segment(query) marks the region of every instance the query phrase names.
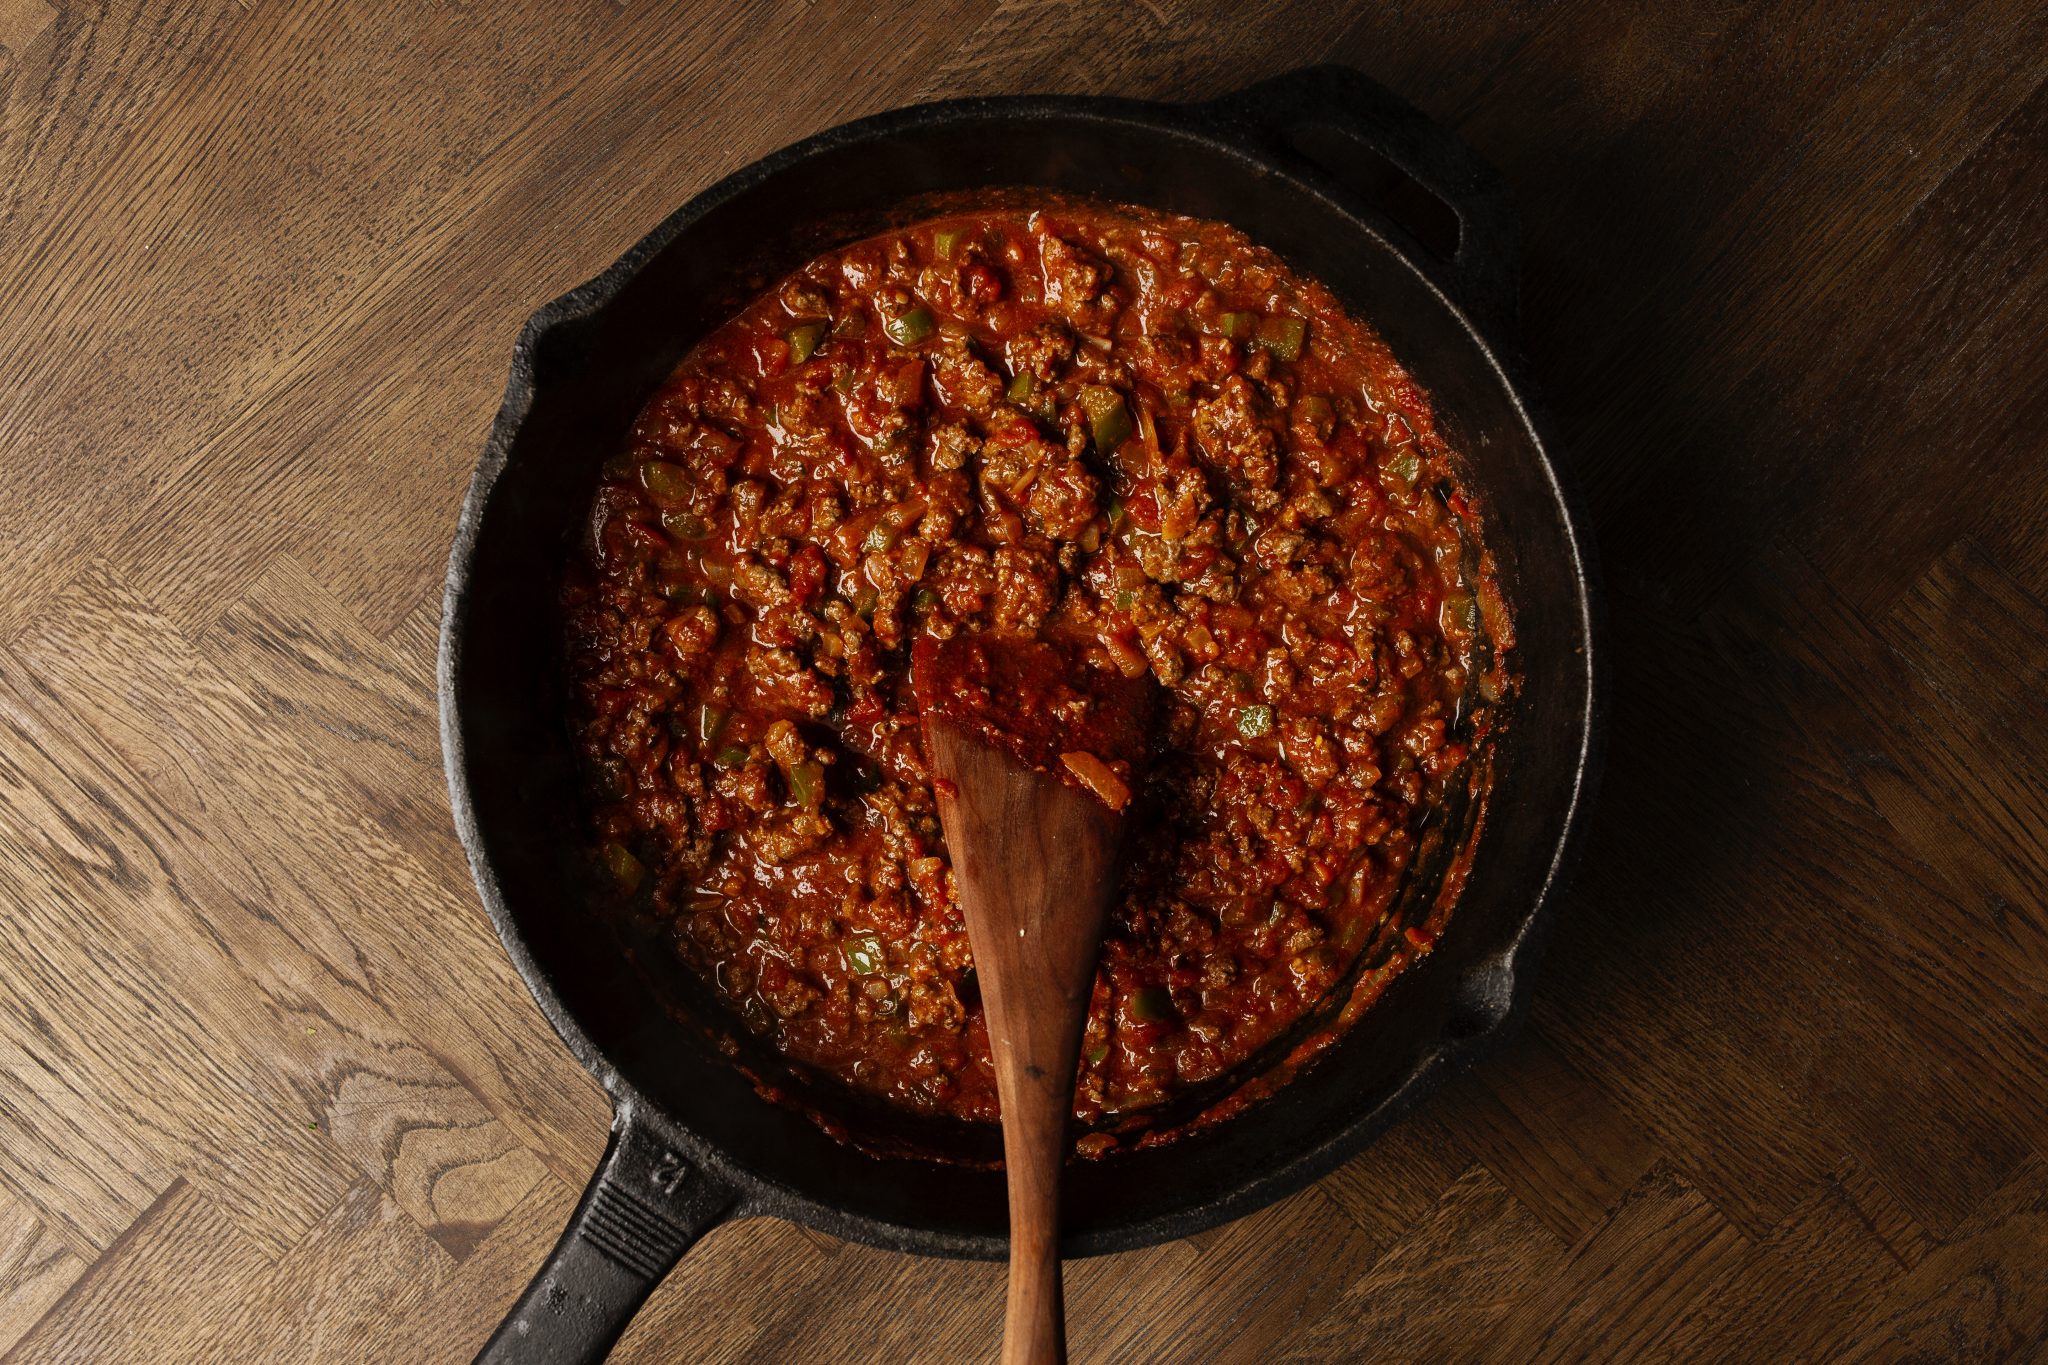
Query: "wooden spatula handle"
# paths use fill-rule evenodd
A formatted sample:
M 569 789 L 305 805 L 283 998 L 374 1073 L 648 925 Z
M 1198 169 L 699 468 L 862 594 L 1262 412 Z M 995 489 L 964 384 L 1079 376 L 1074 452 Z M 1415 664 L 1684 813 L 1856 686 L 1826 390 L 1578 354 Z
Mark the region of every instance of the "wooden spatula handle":
M 1044 1149 L 1028 1154 L 1012 1145 L 1006 1125 L 1006 1161 L 1009 1167 L 1010 1255 L 1002 1365 L 1063 1365 L 1066 1360 L 1062 1280 L 1056 1216 L 1060 1168 L 1064 1154 L 1064 1131 L 1056 1128 L 1051 1142 L 1040 1144 Z
M 1117 817 L 1101 803 L 960 734 L 944 722 L 927 722 L 927 741 L 935 772 L 944 776 L 936 790 L 979 975 L 998 1087 L 1008 1175 L 1011 1257 L 1003 1365 L 1058 1365 L 1065 1360 L 1057 1222 L 1058 1196 L 1077 1062 L 1104 918 L 1115 887 Z
M 1076 1063 L 1090 973 L 1073 982 L 1070 967 L 1068 990 L 1082 998 L 1051 1009 L 1046 1001 L 1000 998 L 1004 988 L 984 986 L 984 1000 L 992 1019 L 1004 1018 L 1007 1028 L 991 1027 L 1002 1113 L 1008 1185 L 1011 1250 L 1002 1365 L 1061 1365 L 1066 1360 L 1057 1213 Z

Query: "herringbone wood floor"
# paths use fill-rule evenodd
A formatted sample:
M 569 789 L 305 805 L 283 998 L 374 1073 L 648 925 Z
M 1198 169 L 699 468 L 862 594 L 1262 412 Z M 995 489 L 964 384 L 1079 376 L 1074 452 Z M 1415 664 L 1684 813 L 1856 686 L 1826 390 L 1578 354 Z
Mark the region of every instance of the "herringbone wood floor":
M 2027 2 L 1409 5 L 1348 13 L 1324 4 L 952 0 L 918 5 L 288 4 L 273 0 L 0 0 L 0 1216 L 0 1350 L 21 1361 L 447 1361 L 474 1351 L 554 1235 L 601 1147 L 607 1108 L 534 1010 L 489 933 L 450 832 L 432 721 L 431 661 L 444 548 L 520 322 L 718 175 L 826 123 L 937 93 L 1054 89 L 1192 98 L 1318 58 L 1359 65 L 1452 125 L 1507 172 L 1526 216 L 1526 347 L 1588 488 L 1610 571 L 1617 698 L 1609 781 L 1527 1036 L 1336 1175 L 1273 1209 L 1189 1241 L 1076 1268 L 1071 1309 L 1078 1360 L 2033 1359 L 2048 1332 L 2048 797 L 2048 10 Z M 999 1268 L 904 1259 L 760 1221 L 719 1230 L 689 1257 L 621 1348 L 627 1361 L 986 1359 L 1000 1308 Z

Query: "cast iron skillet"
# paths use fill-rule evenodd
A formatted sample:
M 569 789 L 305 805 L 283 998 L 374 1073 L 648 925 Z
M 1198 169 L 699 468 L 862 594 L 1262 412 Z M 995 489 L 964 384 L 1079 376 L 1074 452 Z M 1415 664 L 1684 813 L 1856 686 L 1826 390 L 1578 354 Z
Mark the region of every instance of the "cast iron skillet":
M 1230 222 L 1328 286 L 1383 334 L 1425 386 L 1486 510 L 1486 536 L 1516 615 L 1521 689 L 1495 753 L 1495 797 L 1448 934 L 1363 1020 L 1274 1098 L 1172 1145 L 1076 1164 L 1063 1191 L 1067 1253 L 1085 1255 L 1139 1247 L 1209 1228 L 1299 1189 L 1342 1162 L 1516 1022 L 1591 790 L 1604 714 L 1594 584 L 1582 516 L 1500 347 L 1515 299 L 1513 220 L 1497 177 L 1446 132 L 1360 74 L 1330 67 L 1296 71 L 1204 105 L 1041 97 L 954 100 L 899 110 L 832 129 L 747 167 L 691 200 L 599 278 L 539 310 L 519 337 L 506 394 L 464 506 L 448 573 L 439 670 L 442 736 L 454 814 L 485 908 L 545 1014 L 616 1103 L 611 1145 L 559 1243 L 479 1359 L 496 1364 L 600 1360 L 655 1285 L 697 1238 L 723 1220 L 773 1214 L 887 1249 L 998 1259 L 1006 1247 L 1002 1172 L 917 1154 L 992 1157 L 993 1135 L 867 1108 L 739 1045 L 748 1070 L 899 1154 L 879 1156 L 833 1139 L 792 1107 L 767 1100 L 706 1032 L 701 996 L 664 951 L 590 910 L 579 789 L 566 726 L 554 602 L 602 460 L 617 448 L 638 406 L 692 344 L 766 284 L 819 251 L 887 226 L 906 200 L 988 187 L 1038 186 Z M 1455 215 L 1456 248 L 1434 255 L 1375 210 L 1388 162 Z

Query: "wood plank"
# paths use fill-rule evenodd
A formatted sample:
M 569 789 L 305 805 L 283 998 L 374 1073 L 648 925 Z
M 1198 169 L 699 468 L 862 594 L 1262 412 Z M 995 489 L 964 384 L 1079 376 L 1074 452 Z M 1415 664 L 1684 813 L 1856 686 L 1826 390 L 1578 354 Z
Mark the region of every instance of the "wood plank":
M 455 1266 L 448 1255 L 433 1244 L 392 1200 L 372 1184 L 356 1185 L 304 1239 L 264 1273 L 255 1291 L 218 1303 L 193 1359 L 225 1361 L 308 1362 L 359 1359 L 370 1353 L 382 1361 L 427 1361 L 409 1330 L 413 1324 L 436 1313 L 441 1288 Z
M 1404 1119 L 1361 1154 L 1321 1181 L 1320 1189 L 1352 1218 L 1383 1250 L 1433 1207 L 1440 1193 L 1456 1180 L 1474 1160 L 1464 1134 L 1446 1125 L 1437 1105 L 1427 1105 Z
M 43 1317 L 88 1268 L 86 1263 L 22 1201 L 0 1194 L 0 1357 Z
M 911 72 L 878 78 L 879 55 L 910 59 L 940 40 L 910 23 L 909 11 L 877 10 L 805 76 L 820 101 L 794 106 L 788 89 L 745 79 L 765 55 L 807 31 L 806 7 L 776 2 L 737 16 L 698 7 L 625 11 L 609 40 L 586 52 L 570 43 L 576 74 L 561 99 L 488 136 L 506 141 L 401 234 L 405 246 L 362 259 L 344 308 L 224 423 L 182 453 L 175 477 L 159 482 L 139 514 L 123 567 L 181 627 L 207 624 L 281 553 L 293 552 L 378 633 L 438 589 L 457 510 L 504 382 L 511 341 L 532 311 L 607 265 L 691 193 L 766 151 L 827 124 L 884 107 L 907 94 Z M 370 384 L 337 386 L 304 382 L 312 361 L 376 377 Z M 334 457 L 327 433 L 340 431 L 378 477 L 365 482 L 362 464 Z M 963 0 L 925 15 L 927 22 L 976 12 L 977 0 Z M 678 124 L 695 128 L 687 144 L 672 135 Z M 351 536 L 324 534 L 333 524 L 348 524 Z
M 1003 1270 L 1000 1265 L 905 1258 L 852 1244 L 828 1254 L 803 1233 L 783 1223 L 763 1218 L 719 1228 L 691 1252 L 635 1322 L 613 1356 L 624 1365 L 651 1365 L 687 1354 L 709 1360 L 762 1362 L 801 1359 L 839 1365 L 882 1359 L 962 1359 L 982 1353 L 997 1336 L 1002 1310 Z M 707 1315 L 705 1305 L 718 1303 L 721 1311 Z
M 117 1114 L 113 1101 L 59 1072 L 43 1039 L 19 1039 L 0 1029 L 0 1076 L 7 1078 L 8 1103 L 0 1112 L 0 1180 L 76 1253 L 88 1259 L 110 1244 L 172 1178 L 172 1160 L 136 1132 L 132 1120 Z M 38 1010 L 27 1022 L 49 1022 Z
M 2037 1358 L 2048 1339 L 2048 1279 L 2040 1271 L 2048 1252 L 2048 1164 L 2034 1157 L 1964 1225 L 1946 1245 L 1935 1251 L 1911 1274 L 1870 1294 L 1834 1356 L 1843 1362 L 1912 1360 L 2013 1361 Z
M 1714 1294 L 1702 1297 L 1674 1331 L 1674 1339 L 1685 1343 L 1677 1358 L 1737 1362 L 1761 1360 L 1819 1360 L 1829 1358 L 1841 1339 L 1847 1306 L 1901 1278 L 1908 1271 L 1855 1187 L 1866 1183 L 1853 1166 L 1806 1201 L 1766 1239 L 1747 1250 Z
M 233 677 L 279 738 L 302 746 L 308 759 L 337 782 L 337 799 L 371 815 L 381 829 L 425 867 L 461 869 L 465 859 L 453 831 L 439 747 L 438 718 L 431 691 L 431 655 L 423 679 L 417 655 L 409 659 L 362 628 L 351 613 L 293 557 L 275 560 L 253 587 L 197 641 L 198 650 L 226 677 Z
M 5 1358 L 9 1365 L 66 1365 L 83 1360 L 103 1365 L 154 1365 L 167 1359 L 206 1360 L 205 1347 L 223 1304 L 219 1286 L 254 1284 L 268 1267 L 263 1251 L 240 1231 L 239 1223 L 192 1185 L 179 1180 L 148 1208 L 131 1232 L 114 1244 Z
M 917 91 L 918 100 L 964 93 L 1111 93 L 1180 99 L 1215 96 L 1299 64 L 1302 53 L 1325 50 L 1353 22 L 1342 8 L 1260 0 L 1219 10 L 1177 0 L 1154 0 L 1118 11 L 1112 24 L 1099 6 L 1067 0 L 1001 0 L 980 24 L 971 28 Z M 1205 41 L 1198 46 L 1174 41 L 1199 14 Z M 1078 52 L 1087 52 L 1088 61 L 1075 61 Z
M 10 0 L 0 6 L 0 54 L 27 54 L 57 17 L 57 10 L 45 0 Z
M 276 1040 L 275 1024 L 213 939 L 163 931 L 186 918 L 187 892 L 163 865 L 163 834 L 114 805 L 124 779 L 43 723 L 0 670 L 1 806 L 7 836 L 0 862 L 0 897 L 11 905 L 10 933 L 0 937 L 0 1033 L 26 1073 L 15 1082 L 64 1125 L 33 1128 L 7 1149 L 15 1181 L 41 1211 L 94 1240 L 147 1174 L 180 1169 L 220 1208 L 232 1211 L 255 1243 L 275 1251 L 295 1240 L 346 1188 L 349 1170 L 330 1144 L 308 1129 L 291 1083 L 268 1065 L 258 1040 Z M 81 1158 L 91 1165 L 78 1179 L 46 1184 L 44 1171 L 64 1172 Z M 59 1099 L 68 1090 L 95 1097 L 84 1103 Z
M 1377 1244 L 1342 1207 L 1318 1190 L 1308 1190 L 1226 1226 L 1203 1247 L 1198 1261 L 1171 1278 L 1159 1277 L 1151 1293 L 1122 1293 L 1115 1309 L 1096 1315 L 1111 1328 L 1093 1349 L 1096 1359 L 1146 1361 L 1156 1365 L 1195 1358 L 1231 1362 L 1260 1361 L 1279 1342 L 1327 1313 L 1345 1286 L 1372 1264 L 1380 1251 Z
M 273 998 L 379 1039 L 396 1037 L 424 1049 L 565 1180 L 581 1181 L 601 1151 L 605 1107 L 588 1078 L 562 1050 L 498 946 L 460 867 L 424 868 L 335 793 L 335 780 L 266 714 L 242 686 L 175 639 L 171 626 L 118 579 L 104 571 L 81 583 L 21 643 L 20 650 L 67 705 L 86 708 L 89 725 L 159 792 L 190 810 L 210 813 L 206 829 L 168 817 L 167 856 L 210 877 L 228 892 L 192 907 L 208 933 L 231 945 L 237 965 Z M 403 918 L 368 914 L 340 917 L 350 905 L 408 907 Z M 104 663 L 123 660 L 112 687 Z M 447 1004 L 457 994 L 466 1002 L 458 1013 Z
M 0 61 L 0 151 L 13 173 L 0 184 L 0 239 L 12 259 L 27 260 L 42 237 L 59 229 L 74 198 L 103 171 L 110 157 L 152 119 L 181 78 L 245 11 L 227 2 L 170 7 L 120 0 L 93 5 L 53 4 L 47 25 L 34 5 L 14 2 L 16 31 L 43 25 L 24 45 L 8 45 L 7 61 Z
M 1473 1358 L 1482 1350 L 1514 1303 L 1542 1290 L 1565 1261 L 1565 1249 L 1539 1219 L 1483 1167 L 1473 1167 L 1447 1189 L 1433 1209 L 1303 1330 L 1278 1339 L 1279 1360 L 1290 1363 L 1369 1359 L 1436 1361 Z
M 1481 1345 L 1474 1358 L 1505 1362 L 1671 1358 L 1672 1350 L 1666 1339 L 1687 1308 L 1720 1289 L 1747 1248 L 1746 1240 L 1700 1194 L 1667 1170 L 1649 1175 L 1617 1209 L 1609 1222 L 1575 1251 L 1556 1276 L 1530 1296 Z
M 1532 1028 L 1474 1071 L 1472 1081 L 1441 1100 L 1443 1122 L 1461 1134 L 1495 1177 L 1567 1244 L 1575 1243 L 1594 1228 L 1656 1162 L 1657 1150 L 1616 1106 Z
M 1855 1017 L 1837 1024 L 1888 1061 L 1855 1080 L 1838 1067 L 1813 1072 L 1816 1091 L 1841 1110 L 1849 1144 L 1929 1229 L 1942 1234 L 2001 1182 L 2041 1128 L 2042 1105 L 2031 1075 L 2048 1060 L 2048 934 L 2024 889 L 2015 908 L 1997 894 L 1978 899 L 1986 857 L 1975 837 L 1960 841 L 1946 825 L 1955 812 L 1980 826 L 1998 803 L 2030 800 L 2030 783 L 1989 752 L 1957 764 L 1946 737 L 1960 724 L 1980 733 L 1981 720 L 1950 716 L 1952 704 L 1916 681 L 1916 671 L 1868 629 L 1853 625 L 1850 606 L 1819 587 L 1776 596 L 1778 650 L 1797 667 L 1783 671 L 1774 710 L 1802 717 L 1820 761 L 1835 768 L 1844 801 L 1827 821 L 1810 821 L 1811 802 L 1786 803 L 1777 816 L 1807 849 L 1859 826 L 1867 850 L 1850 877 L 1848 906 L 1828 924 L 1828 936 L 1869 981 Z M 1898 743 L 1899 717 L 1910 714 L 1932 724 L 1926 740 L 1909 747 Z M 2010 691 L 2004 675 L 1988 675 L 1984 688 L 2025 706 L 2025 683 Z M 1957 1076 L 1953 1056 L 1973 1057 L 1968 1077 Z M 1943 875 L 1965 860 L 1981 870 Z M 1833 648 L 1812 647 L 1825 634 Z M 1865 811 L 1887 817 L 1873 825 Z
M 183 1068 L 209 1055 L 233 1078 L 216 1083 L 227 1092 L 167 1110 L 149 1129 L 162 1131 L 168 1159 L 190 1161 L 195 1153 L 245 1172 L 274 1160 L 236 1151 L 233 1143 L 250 1142 L 277 1161 L 301 1160 L 325 1182 L 350 1162 L 392 1193 L 425 1228 L 459 1255 L 538 1179 L 540 1164 L 430 1049 L 418 1046 L 382 1012 L 350 992 L 265 993 L 242 973 L 248 961 L 225 950 L 212 932 L 192 933 L 196 918 L 244 908 L 197 860 L 180 856 L 174 824 L 134 792 L 134 780 L 110 757 L 58 746 L 42 712 L 17 695 L 3 712 L 27 741 L 52 748 L 52 771 L 23 780 L 15 790 L 38 793 L 45 806 L 15 808 L 21 827 L 72 828 L 87 842 L 115 800 L 129 813 L 126 822 L 83 846 L 110 867 L 119 897 L 101 916 L 102 931 L 117 941 L 120 907 L 154 897 L 160 906 L 133 970 L 132 999 L 196 993 L 205 1041 L 187 1040 Z M 68 1068 L 99 1080 L 96 1090 L 122 1096 L 153 1070 L 147 1060 L 99 1062 L 100 1052 L 73 1051 Z M 267 1220 L 291 1209 L 276 1187 L 255 1196 L 229 1188 L 218 1197 Z M 331 1183 L 316 1183 L 308 1195 L 313 1213 L 328 1207 L 337 1191 Z M 116 1019 L 138 1007 L 110 996 L 97 1012 Z M 275 1235 L 288 1241 L 304 1228 L 287 1222 Z M 166 1013 L 160 1006 L 142 1005 L 136 1017 Z M 22 1046 L 61 1041 L 48 1031 Z M 249 1055 L 220 1046 L 219 1039 L 235 1039 Z M 126 1125 L 115 1119 L 104 1126 L 118 1136 Z M 75 786 L 98 764 L 97 781 Z M 74 900 L 91 889 L 73 886 Z
M 412 1356 L 394 1356 L 394 1362 L 409 1359 L 425 1362 L 471 1360 L 516 1300 L 563 1229 L 580 1193 L 545 1174 L 469 1256 L 440 1274 L 434 1295 L 402 1322 L 387 1321 L 380 1329 L 386 1340 L 401 1341 Z
M 1559 396 L 1600 414 L 1596 423 L 1568 432 L 1613 528 L 1605 551 L 1666 579 L 1696 612 L 1771 531 L 1801 529 L 1806 496 L 1789 461 L 1771 457 L 1789 441 L 1824 451 L 1852 450 L 1860 437 L 1842 421 L 1915 410 L 1910 385 L 1950 383 L 1945 333 L 1924 331 L 1924 317 L 1893 312 L 1906 290 L 1873 290 L 1873 281 L 1929 274 L 1939 288 L 1942 262 L 1957 260 L 1914 229 L 1915 211 L 2039 88 L 2040 71 L 2008 56 L 2042 44 L 2039 7 L 1989 0 L 1981 6 L 1929 6 L 1891 40 L 1861 79 L 1837 81 L 1779 157 L 1752 162 L 1752 180 L 1739 192 L 1701 206 L 1707 218 L 1672 236 L 1687 255 L 1626 279 L 1635 296 L 1626 317 L 1584 316 L 1584 309 L 1612 304 L 1616 288 L 1588 288 L 1590 274 L 1611 278 L 1615 257 L 1581 249 L 1582 234 L 1605 225 L 1562 221 L 1557 251 L 1536 247 L 1539 260 L 1570 257 L 1563 297 L 1535 310 L 1545 329 L 1530 336 L 1532 353 L 1576 357 L 1572 370 L 1539 370 Z M 1649 378 L 1655 402 L 1595 402 Z M 1881 380 L 1883 392 L 1847 402 L 1840 383 Z M 1865 339 L 1895 363 L 1847 362 Z M 1981 322 L 1989 337 L 2025 338 L 2009 320 Z M 1995 259 L 1966 277 L 1987 283 L 2008 265 Z M 1817 371 L 1809 362 L 1817 347 L 1842 359 Z M 1958 411 L 1989 416 L 1994 404 L 1963 403 Z M 1826 222 L 1825 238 L 1812 239 L 1801 226 Z M 1644 450 L 1672 451 L 1669 461 L 1636 458 Z M 1992 382 L 1983 394 L 2021 394 Z M 1845 503 L 1852 529 L 1861 504 Z
M 211 6 L 218 22 L 186 37 L 200 60 L 169 60 L 153 95 L 176 116 L 138 119 L 123 138 L 96 143 L 41 211 L 20 222 L 8 256 L 30 265 L 0 286 L 0 298 L 23 322 L 0 336 L 0 371 L 11 374 L 16 398 L 0 416 L 0 440 L 23 442 L 23 479 L 3 512 L 0 567 L 23 591 L 0 608 L 11 627 L 13 609 L 61 580 L 85 546 L 103 537 L 105 510 L 155 487 L 193 496 L 179 468 L 236 413 L 294 373 L 325 332 L 357 326 L 370 284 L 409 235 L 432 226 L 519 113 L 543 105 L 552 85 L 582 67 L 584 44 L 620 20 L 613 6 L 587 0 L 551 13 L 534 42 L 537 17 L 510 11 L 431 10 L 401 31 L 382 28 L 369 10 L 311 13 L 291 5 Z M 331 33 L 350 33 L 348 80 L 310 86 L 303 74 Z M 179 374 L 178 403 L 128 403 L 166 372 Z M 395 118 L 418 135 L 400 145 L 361 133 L 373 118 Z M 69 496 L 85 479 L 109 498 L 91 508 Z M 182 319 L 174 338 L 153 323 L 167 314 Z M 114 15 L 94 40 L 120 40 Z M 431 82 L 415 78 L 421 60 L 441 75 Z M 148 269 L 122 269 L 140 251 Z M 288 122 L 264 115 L 288 107 Z M 91 123 L 90 104 L 72 117 Z
M 2048 339 L 2038 321 L 2048 303 L 2048 268 L 2037 246 L 2048 233 L 2048 169 L 2038 151 L 2048 136 L 2048 77 L 1925 199 L 1886 242 L 1870 273 L 1901 285 L 1881 306 L 1862 309 L 1853 339 L 1861 351 L 1830 388 L 1816 375 L 1811 411 L 1828 425 L 1826 449 L 1838 452 L 1879 438 L 1902 449 L 1938 449 L 1945 458 L 1883 466 L 1846 460 L 1835 478 L 1791 485 L 1785 511 L 1814 543 L 1813 560 L 1859 607 L 1873 612 L 1891 603 L 1958 532 L 1999 500 L 1982 496 L 2037 460 L 2048 398 L 2032 380 L 2048 362 Z M 1888 547 L 1881 557 L 1867 553 L 1873 542 Z M 1967 259 L 1967 272 L 1947 267 Z
M 2048 601 L 2048 538 L 2039 537 L 2036 528 L 2048 523 L 2048 461 L 2020 461 L 2001 482 L 1995 494 L 1979 502 L 1969 534 L 2019 587 L 2038 601 Z
M 1870 717 L 1861 702 L 1896 694 L 1896 672 L 1872 634 L 1794 555 L 1777 560 L 1784 593 L 1712 623 L 1720 643 L 1666 634 L 1658 643 L 1692 646 L 1660 657 L 1658 676 L 1697 679 L 1706 702 L 1694 717 L 1670 718 L 1646 691 L 1643 713 L 1617 717 L 1618 730 L 1649 746 L 1662 770 L 1686 773 L 1686 785 L 1624 799 L 1626 839 L 1658 839 L 1666 855 L 1655 870 L 1611 864 L 1596 920 L 1568 922 L 1560 941 L 1567 974 L 1596 987 L 1557 1027 L 1571 1059 L 1592 1068 L 1745 1231 L 1760 1238 L 1827 1172 L 1812 1168 L 1843 1142 L 1931 1229 L 1943 1232 L 2002 1180 L 2039 1121 L 2025 1078 L 2048 1057 L 2038 1017 L 2040 954 L 2026 942 L 2004 951 L 1997 935 L 1961 940 L 1939 929 L 1977 917 L 1902 841 L 1865 789 L 1864 772 L 1911 759 L 1898 748 L 1895 717 Z M 1609 1038 L 1648 1036 L 1689 1054 L 1689 1067 L 1612 1054 Z M 1645 916 L 1646 906 L 1691 905 L 1719 930 L 1702 939 L 1667 907 Z M 1956 1054 L 1984 1058 L 1966 1077 L 1946 1060 Z M 1772 1149 L 1797 1158 L 1782 1167 Z

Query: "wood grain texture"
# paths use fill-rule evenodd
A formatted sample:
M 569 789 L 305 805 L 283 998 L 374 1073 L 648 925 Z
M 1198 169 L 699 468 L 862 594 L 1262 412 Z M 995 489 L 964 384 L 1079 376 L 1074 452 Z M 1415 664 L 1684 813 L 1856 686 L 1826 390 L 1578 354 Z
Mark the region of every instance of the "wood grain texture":
M 1425 0 L 1359 9 L 1274 1 L 941 0 L 900 6 L 509 3 L 408 10 L 247 0 L 0 0 L 0 871 L 0 1351 L 8 1361 L 455 1361 L 474 1352 L 551 1242 L 604 1143 L 606 1104 L 535 1011 L 488 931 L 451 835 L 433 724 L 433 652 L 445 545 L 520 322 L 716 177 L 821 126 L 927 95 L 1036 90 L 1199 99 L 1315 59 L 1354 63 L 1455 128 L 1507 174 L 1524 218 L 1523 347 L 1590 498 L 1610 584 L 1616 690 L 1608 781 L 1525 1035 L 1308 1192 L 1194 1239 L 1069 1268 L 1076 1361 L 2029 1360 L 2048 1343 L 2048 448 L 2048 9 L 2021 0 L 1666 6 Z M 690 1254 L 620 1345 L 622 1361 L 950 1361 L 994 1357 L 1002 1267 L 911 1260 L 769 1221 L 720 1228 Z

